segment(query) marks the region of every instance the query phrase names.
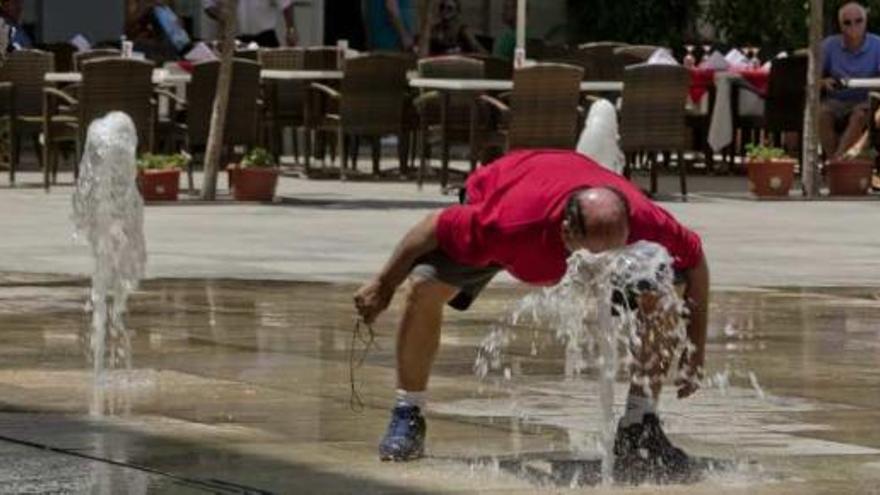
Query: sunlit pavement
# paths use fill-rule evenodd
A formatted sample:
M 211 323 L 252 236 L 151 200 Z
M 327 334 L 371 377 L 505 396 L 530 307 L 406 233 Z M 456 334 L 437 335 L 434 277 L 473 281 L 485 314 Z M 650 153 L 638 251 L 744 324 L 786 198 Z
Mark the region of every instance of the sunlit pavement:
M 284 180 L 278 205 L 199 204 L 149 206 L 146 214 L 150 277 L 131 301 L 128 325 L 135 330 L 134 369 L 126 389 L 114 396 L 110 416 L 90 418 L 91 372 L 80 341 L 88 325 L 86 298 L 87 249 L 70 241 L 70 185 L 47 194 L 36 188 L 0 189 L 3 233 L 0 241 L 0 353 L 0 493 L 445 493 L 464 492 L 529 493 L 567 489 L 545 483 L 558 457 L 596 459 L 597 396 L 591 375 L 568 381 L 562 375 L 562 350 L 545 329 L 519 336 L 504 355 L 512 377 L 497 372 L 480 382 L 472 370 L 477 345 L 524 291 L 503 279 L 467 314 L 450 313 L 432 383 L 428 419 L 428 459 L 404 465 L 378 462 L 374 448 L 386 425 L 394 384 L 392 335 L 396 306 L 377 323 L 378 343 L 354 375 L 364 410 L 352 411 L 349 372 L 353 318 L 349 300 L 355 284 L 377 268 L 405 228 L 432 208 L 452 202 L 431 184 L 420 194 L 412 184 Z M 872 231 L 877 202 L 755 202 L 727 194 L 696 194 L 690 203 L 663 203 L 703 234 L 715 281 L 707 373 L 716 383 L 686 402 L 665 396 L 660 409 L 669 435 L 694 455 L 726 460 L 732 466 L 693 485 L 668 487 L 581 487 L 586 492 L 739 493 L 877 493 L 880 482 L 880 436 L 877 432 L 880 290 L 876 290 L 878 238 Z M 526 471 L 509 469 L 509 459 L 523 459 Z

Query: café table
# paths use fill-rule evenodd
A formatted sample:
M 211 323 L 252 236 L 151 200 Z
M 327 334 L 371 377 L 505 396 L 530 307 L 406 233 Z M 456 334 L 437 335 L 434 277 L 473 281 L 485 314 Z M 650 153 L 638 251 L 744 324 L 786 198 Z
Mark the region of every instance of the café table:
M 441 109 L 441 147 L 442 151 L 441 160 L 442 165 L 441 172 L 441 187 L 445 187 L 448 181 L 447 175 L 449 159 L 447 111 L 451 93 L 458 92 L 477 94 L 488 91 L 509 91 L 513 89 L 513 80 L 483 79 L 426 78 L 422 77 L 413 77 L 408 80 L 411 87 L 426 90 L 435 90 L 440 93 Z M 624 84 L 620 81 L 582 81 L 580 85 L 580 90 L 585 93 L 592 92 L 622 92 Z

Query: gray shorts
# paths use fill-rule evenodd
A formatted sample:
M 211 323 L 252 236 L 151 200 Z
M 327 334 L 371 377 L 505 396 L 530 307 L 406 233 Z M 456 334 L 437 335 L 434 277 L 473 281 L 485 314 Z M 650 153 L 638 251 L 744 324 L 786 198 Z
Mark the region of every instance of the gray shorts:
M 453 299 L 449 301 L 448 306 L 461 311 L 468 309 L 479 294 L 502 268 L 498 266 L 491 266 L 479 267 L 464 265 L 453 260 L 440 250 L 435 250 L 417 260 L 410 273 L 423 278 L 435 280 L 457 287 L 459 291 Z
M 866 113 L 870 111 L 870 104 L 866 101 L 861 101 L 841 100 L 833 98 L 826 98 L 822 103 L 822 107 L 834 117 L 835 125 L 845 125 L 848 121 L 852 113 L 856 111 L 860 111 Z

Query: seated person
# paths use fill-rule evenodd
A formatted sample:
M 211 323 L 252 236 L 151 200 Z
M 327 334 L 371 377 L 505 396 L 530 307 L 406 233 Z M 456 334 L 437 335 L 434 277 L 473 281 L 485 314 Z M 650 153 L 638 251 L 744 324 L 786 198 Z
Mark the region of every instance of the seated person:
M 509 60 L 513 60 L 516 42 L 516 34 L 515 30 L 517 13 L 515 0 L 504 0 L 502 6 L 502 21 L 504 25 L 501 32 L 494 41 L 492 52 L 493 55 Z
M 472 31 L 461 19 L 461 9 L 458 0 L 441 0 L 437 4 L 438 8 L 434 15 L 434 19 L 430 27 L 429 50 L 429 55 L 439 55 L 459 53 L 482 53 L 486 51 L 477 40 Z
M 176 22 L 181 32 L 186 33 L 179 21 L 174 14 L 174 0 L 128 0 L 127 5 L 125 32 L 126 38 L 134 43 L 135 51 L 142 52 L 148 59 L 160 61 L 177 59 L 184 46 L 177 46 L 178 40 L 170 38 L 168 33 L 164 32 L 157 13 L 164 11 L 168 12 L 173 18 L 172 22 Z M 186 45 L 190 41 L 187 36 Z
M 21 22 L 23 11 L 22 0 L 5 0 L 0 3 L 0 17 L 2 17 L 9 29 L 9 49 L 24 49 L 33 47 L 33 42 L 30 36 L 22 27 Z
M 833 159 L 841 156 L 857 142 L 866 128 L 869 116 L 868 90 L 863 89 L 841 88 L 839 81 L 843 79 L 876 77 L 880 76 L 880 37 L 866 32 L 867 13 L 864 7 L 855 2 L 848 2 L 837 11 L 841 34 L 831 36 L 822 41 L 822 62 L 823 78 L 821 82 L 825 95 L 822 104 L 820 120 L 820 138 L 823 150 L 827 159 Z M 843 129 L 842 134 L 838 135 L 838 129 Z

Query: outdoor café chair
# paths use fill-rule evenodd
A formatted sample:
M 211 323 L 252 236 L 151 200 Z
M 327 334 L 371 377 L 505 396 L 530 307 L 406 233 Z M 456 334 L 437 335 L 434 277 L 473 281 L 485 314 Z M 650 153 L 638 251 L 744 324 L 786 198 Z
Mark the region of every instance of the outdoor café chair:
M 27 134 L 32 138 L 34 150 L 41 165 L 43 159 L 38 136 L 42 130 L 43 120 L 43 91 L 45 74 L 54 70 L 54 54 L 39 50 L 26 49 L 14 51 L 8 54 L 4 64 L 0 68 L 0 94 L 2 98 L 0 105 L 4 111 L 0 117 L 7 125 L 9 140 L 10 184 L 15 184 L 15 174 L 19 164 L 22 138 Z
M 682 196 L 685 201 L 687 196 L 685 151 L 690 149 L 692 135 L 687 123 L 686 101 L 690 79 L 689 71 L 682 66 L 637 64 L 625 68 L 619 131 L 622 150 L 626 156 L 625 175 L 629 176 L 636 158 L 641 156 L 647 160 L 650 174 L 650 190 L 653 195 L 657 193 L 658 153 L 668 159 L 672 154 L 676 154 Z
M 373 53 L 360 56 L 346 61 L 343 77 L 339 91 L 321 83 L 311 83 L 309 91 L 325 97 L 339 109 L 337 113 L 327 112 L 317 117 L 318 123 L 317 130 L 336 133 L 338 141 L 343 144 L 341 169 L 343 174 L 347 164 L 348 154 L 353 146 L 348 143 L 355 137 L 369 137 L 372 141 L 373 175 L 380 176 L 381 136 L 397 135 L 401 175 L 407 174 L 407 160 L 410 143 L 410 133 L 414 128 L 414 113 L 406 74 L 411 62 L 410 58 L 390 53 Z
M 65 123 L 68 132 L 73 128 L 76 137 L 78 161 L 89 124 L 95 119 L 113 111 L 122 111 L 132 119 L 137 130 L 139 152 L 152 152 L 156 109 L 152 81 L 153 63 L 148 61 L 112 57 L 93 59 L 82 63 L 82 84 L 76 87 L 75 96 L 53 87 L 44 88 L 44 112 L 43 129 L 45 142 L 44 151 L 44 185 L 48 190 L 50 182 L 50 171 L 53 181 L 57 172 L 57 141 L 61 130 L 54 120 L 61 118 L 69 118 Z M 59 111 L 59 102 L 69 106 L 69 111 Z M 78 177 L 78 162 L 74 167 L 74 175 Z
M 491 150 L 499 149 L 508 151 L 524 148 L 548 148 L 573 149 L 576 143 L 581 112 L 579 105 L 580 87 L 583 69 L 572 65 L 548 63 L 540 63 L 533 66 L 515 70 L 513 77 L 513 89 L 509 96 L 509 105 L 496 97 L 485 95 L 478 96 L 472 119 L 472 153 L 479 153 L 484 164 L 496 155 Z
M 450 141 L 469 144 L 470 138 L 470 129 L 471 107 L 474 101 L 474 95 L 469 92 L 448 94 L 446 108 L 446 140 L 442 140 L 443 132 L 443 95 L 436 91 L 426 91 L 415 98 L 414 103 L 419 119 L 419 129 L 418 140 L 421 158 L 418 176 L 418 185 L 422 184 L 430 154 L 432 138 L 439 137 L 443 145 L 441 171 L 441 185 L 446 186 L 448 174 L 448 157 Z M 418 67 L 419 77 L 429 78 L 478 79 L 484 78 L 484 65 L 482 61 L 473 58 L 457 55 L 426 58 L 419 60 Z M 471 154 L 471 171 L 475 168 L 475 156 Z

